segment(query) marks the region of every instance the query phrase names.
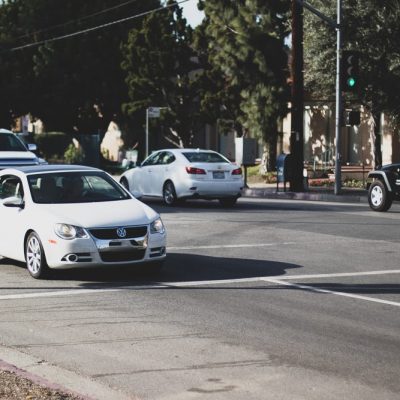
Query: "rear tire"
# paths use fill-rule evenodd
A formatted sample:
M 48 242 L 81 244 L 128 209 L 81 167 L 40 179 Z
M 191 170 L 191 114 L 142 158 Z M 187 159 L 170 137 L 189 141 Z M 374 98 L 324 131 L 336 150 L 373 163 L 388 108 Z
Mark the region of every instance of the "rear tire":
M 165 204 L 169 206 L 175 205 L 177 201 L 177 197 L 174 185 L 171 181 L 169 181 L 164 184 L 163 191 L 163 199 Z
M 26 263 L 28 271 L 33 278 L 37 279 L 41 279 L 46 278 L 49 274 L 49 269 L 47 264 L 45 255 L 43 247 L 39 237 L 35 232 L 31 232 L 27 239 L 25 247 L 25 255 Z
M 385 212 L 391 207 L 393 199 L 392 195 L 387 189 L 384 183 L 379 180 L 375 180 L 370 186 L 368 193 L 368 201 L 371 209 L 375 211 L 381 212 Z

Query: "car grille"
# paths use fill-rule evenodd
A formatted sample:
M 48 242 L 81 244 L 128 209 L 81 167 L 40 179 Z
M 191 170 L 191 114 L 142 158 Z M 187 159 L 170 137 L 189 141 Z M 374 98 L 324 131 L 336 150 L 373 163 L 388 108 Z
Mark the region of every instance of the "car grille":
M 124 227 L 126 231 L 126 236 L 122 238 L 117 235 L 117 227 L 113 228 L 108 228 L 90 229 L 89 231 L 91 235 L 98 239 L 106 240 L 111 239 L 129 239 L 146 236 L 148 227 L 145 224 L 144 226 Z
M 122 262 L 137 261 L 143 259 L 146 250 L 144 249 L 142 250 L 132 250 L 120 252 L 99 252 L 101 258 L 103 262 Z

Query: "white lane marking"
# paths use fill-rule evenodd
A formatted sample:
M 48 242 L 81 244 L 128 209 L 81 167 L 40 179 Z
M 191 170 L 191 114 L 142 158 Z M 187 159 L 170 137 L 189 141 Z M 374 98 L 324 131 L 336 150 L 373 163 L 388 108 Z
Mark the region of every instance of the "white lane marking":
M 370 271 L 347 273 L 333 273 L 321 274 L 299 275 L 295 275 L 285 276 L 279 277 L 279 279 L 286 280 L 310 279 L 321 278 L 349 277 L 358 276 L 382 275 L 391 274 L 396 274 L 400 273 L 400 268 L 395 270 Z
M 34 293 L 11 294 L 7 295 L 0 295 L 0 300 L 7 300 L 33 298 L 61 296 L 65 296 L 83 294 L 93 294 L 105 292 L 116 292 L 125 290 L 146 289 L 153 289 L 177 287 L 191 287 L 196 286 L 219 285 L 238 283 L 265 282 L 282 285 L 293 286 L 308 290 L 334 294 L 382 303 L 400 306 L 400 303 L 387 301 L 364 296 L 355 295 L 339 292 L 335 292 L 324 289 L 317 288 L 305 285 L 300 285 L 287 282 L 289 280 L 320 278 L 345 277 L 360 276 L 394 274 L 400 273 L 400 270 L 385 270 L 381 271 L 372 271 L 349 273 L 323 274 L 281 276 L 278 280 L 267 276 L 263 277 L 229 279 L 194 281 L 170 282 L 163 282 L 145 285 L 127 286 L 118 288 L 80 289 Z
M 27 293 L 17 294 L 1 295 L 0 300 L 22 299 L 29 298 L 51 297 L 56 296 L 66 296 L 80 294 L 88 294 L 93 293 L 108 292 L 119 291 L 122 289 L 105 288 L 107 289 L 75 289 L 59 291 L 44 292 L 34 293 Z
M 166 286 L 171 287 L 178 286 L 176 287 L 193 286 L 214 285 L 234 283 L 248 283 L 262 281 L 274 280 L 275 279 L 268 276 L 262 277 L 229 279 L 194 281 L 173 282 L 169 282 L 161 283 L 159 287 Z M 396 274 L 400 273 L 400 270 L 385 270 L 381 271 L 371 271 L 348 273 L 342 273 L 301 275 L 279 276 L 279 280 L 294 280 L 303 279 L 324 278 L 341 277 L 364 276 L 375 275 Z
M 260 243 L 258 244 L 240 244 L 222 245 L 218 245 L 196 246 L 184 246 L 172 247 L 168 246 L 168 250 L 184 250 L 211 249 L 232 248 L 247 248 L 262 247 L 266 247 L 277 246 L 277 243 Z M 279 243 L 279 245 L 290 245 L 297 244 L 294 242 L 282 242 L 284 243 Z
M 216 285 L 220 285 L 234 283 L 244 283 L 259 282 L 264 280 L 264 277 L 257 277 L 253 278 L 247 278 L 227 279 L 203 281 L 192 281 L 172 282 L 168 282 L 160 284 L 160 287 L 164 286 L 167 287 L 180 287 L 193 286 Z
M 291 283 L 283 280 L 268 279 L 262 279 L 267 282 L 272 283 L 279 285 L 288 286 L 297 288 L 309 291 L 320 293 L 329 294 L 356 299 L 373 302 L 387 305 L 391 305 L 395 306 L 400 307 L 400 302 L 389 301 L 371 297 L 358 295 L 349 293 L 333 291 L 316 287 Z

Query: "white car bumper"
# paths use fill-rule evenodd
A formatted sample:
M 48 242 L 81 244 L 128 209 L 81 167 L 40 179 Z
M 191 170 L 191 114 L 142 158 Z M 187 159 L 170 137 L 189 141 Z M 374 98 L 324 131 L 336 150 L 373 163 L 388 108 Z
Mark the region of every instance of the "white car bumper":
M 88 238 L 82 239 L 65 240 L 60 238 L 43 243 L 46 256 L 47 263 L 50 268 L 61 269 L 86 267 L 95 266 L 111 266 L 126 265 L 163 260 L 166 256 L 166 234 L 155 233 L 155 234 L 146 233 L 145 236 L 125 238 L 97 238 L 92 235 Z
M 215 198 L 237 197 L 241 197 L 241 191 L 244 185 L 243 181 L 239 180 L 229 181 L 213 181 L 191 180 L 193 181 L 188 181 L 183 184 L 177 186 L 176 191 L 179 198 L 185 197 L 204 198 L 217 199 Z

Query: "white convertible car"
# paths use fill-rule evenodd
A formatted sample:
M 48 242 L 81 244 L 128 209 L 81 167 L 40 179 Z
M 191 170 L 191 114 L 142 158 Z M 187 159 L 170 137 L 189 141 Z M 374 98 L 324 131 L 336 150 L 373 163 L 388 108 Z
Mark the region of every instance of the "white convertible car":
M 67 165 L 43 165 L 0 170 L 0 256 L 25 262 L 29 272 L 34 278 L 44 278 L 50 268 L 60 268 L 127 265 L 137 263 L 147 263 L 148 267 L 154 269 L 160 268 L 166 256 L 166 232 L 160 217 L 155 211 L 135 198 L 105 172 L 95 168 Z
M 167 205 L 173 205 L 177 200 L 192 199 L 218 199 L 222 206 L 233 206 L 241 195 L 244 184 L 241 167 L 232 163 L 222 155 L 214 151 L 197 149 L 187 149 L 167 149 L 155 151 L 139 166 L 123 173 L 120 178 L 120 183 L 138 198 L 145 196 L 161 197 Z

